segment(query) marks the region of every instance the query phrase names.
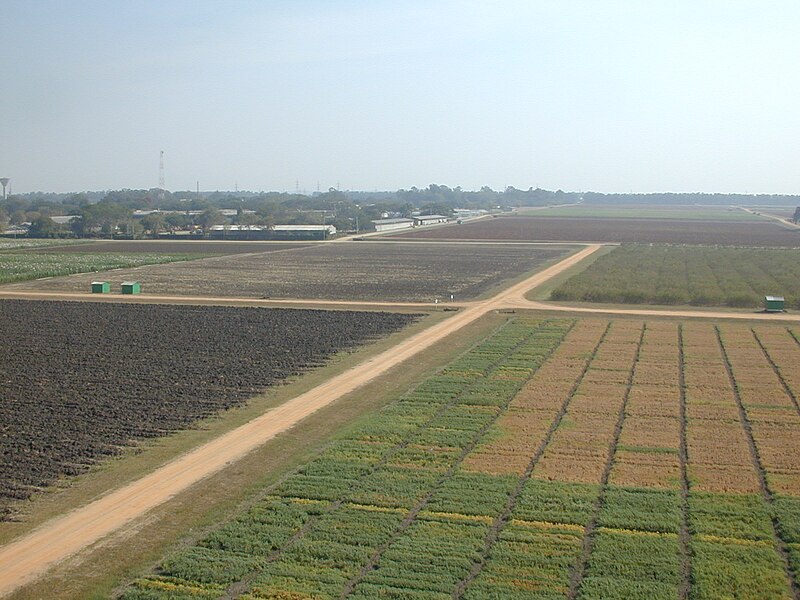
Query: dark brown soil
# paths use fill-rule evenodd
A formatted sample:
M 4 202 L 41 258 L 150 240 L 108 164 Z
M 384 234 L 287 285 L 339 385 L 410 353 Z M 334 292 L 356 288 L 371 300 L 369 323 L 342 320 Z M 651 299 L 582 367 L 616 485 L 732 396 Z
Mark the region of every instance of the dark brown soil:
M 0 520 L 7 519 L 13 499 L 24 499 L 61 476 L 79 474 L 103 456 L 117 453 L 124 445 L 191 426 L 196 421 L 242 403 L 268 387 L 325 362 L 333 354 L 400 329 L 416 319 L 417 315 L 369 312 L 187 306 L 109 304 L 0 300 L 0 378 L 3 400 L 0 404 Z
M 391 237 L 426 240 L 501 240 L 524 241 L 577 241 L 732 245 L 778 247 L 800 247 L 800 229 L 795 230 L 784 227 L 776 222 L 740 221 L 712 221 L 681 219 L 639 219 L 535 217 L 498 217 L 464 224 L 410 232 Z

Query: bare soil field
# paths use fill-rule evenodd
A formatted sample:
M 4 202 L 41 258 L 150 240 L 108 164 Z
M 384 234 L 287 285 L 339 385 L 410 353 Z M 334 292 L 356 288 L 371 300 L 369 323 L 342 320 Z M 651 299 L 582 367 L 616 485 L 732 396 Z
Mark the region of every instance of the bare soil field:
M 754 213 L 759 211 L 748 212 L 737 207 L 727 206 L 673 205 L 620 205 L 582 204 L 541 208 L 534 211 L 523 208 L 517 210 L 516 214 L 523 216 L 550 217 L 609 218 L 674 219 L 688 219 L 733 221 L 759 221 L 759 217 Z
M 542 247 L 508 244 L 483 244 L 474 248 L 459 244 L 422 244 L 367 242 L 344 242 L 332 244 L 321 244 L 287 252 L 218 257 L 184 263 L 113 271 L 108 275 L 114 282 L 132 279 L 142 282 L 143 293 L 159 295 L 218 296 L 282 299 L 292 298 L 338 300 L 432 301 L 436 298 L 463 300 L 477 297 L 488 292 L 503 282 L 535 269 L 574 250 L 567 246 Z M 93 277 L 89 274 L 10 285 L 2 289 L 74 292 L 86 292 Z
M 162 253 L 175 254 L 180 253 L 203 254 L 233 254 L 280 251 L 284 250 L 297 249 L 310 245 L 302 243 L 264 242 L 215 241 L 151 240 L 81 240 L 82 243 L 73 243 L 63 246 L 55 244 L 35 248 L 38 253 L 108 253 L 112 252 L 127 253 Z
M 80 473 L 102 457 L 117 453 L 123 445 L 191 426 L 197 420 L 242 403 L 268 387 L 323 363 L 333 354 L 395 331 L 416 320 L 416 315 L 370 312 L 82 303 L 5 300 L 0 303 L 0 381 L 3 385 L 3 401 L 0 405 L 0 520 L 8 516 L 14 500 L 24 499 L 61 476 Z
M 779 247 L 800 247 L 800 230 L 792 230 L 775 222 L 735 221 L 715 221 L 686 219 L 590 218 L 548 217 L 499 217 L 464 224 L 398 234 L 392 238 L 427 240 L 457 240 L 574 241 L 697 244 Z

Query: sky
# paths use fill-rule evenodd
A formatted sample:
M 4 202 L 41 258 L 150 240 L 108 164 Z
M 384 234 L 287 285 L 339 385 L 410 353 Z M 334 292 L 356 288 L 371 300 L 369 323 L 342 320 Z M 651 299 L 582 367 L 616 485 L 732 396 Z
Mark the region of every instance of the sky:
M 721 0 L 437 0 L 85 1 L 3 0 L 0 20 L 0 176 L 10 177 L 12 192 L 71 191 L 158 187 L 160 151 L 164 151 L 166 189 L 314 191 L 318 189 L 391 190 L 434 183 L 467 189 L 517 187 L 609 192 L 681 191 L 800 194 L 800 2 Z

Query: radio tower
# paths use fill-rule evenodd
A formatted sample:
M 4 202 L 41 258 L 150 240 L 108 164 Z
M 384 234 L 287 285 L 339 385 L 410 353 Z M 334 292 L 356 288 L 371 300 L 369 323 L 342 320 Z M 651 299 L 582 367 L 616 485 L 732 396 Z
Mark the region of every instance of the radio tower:
M 164 151 L 162 150 L 160 151 L 159 172 L 159 199 L 163 201 L 165 196 L 165 182 L 164 159 Z

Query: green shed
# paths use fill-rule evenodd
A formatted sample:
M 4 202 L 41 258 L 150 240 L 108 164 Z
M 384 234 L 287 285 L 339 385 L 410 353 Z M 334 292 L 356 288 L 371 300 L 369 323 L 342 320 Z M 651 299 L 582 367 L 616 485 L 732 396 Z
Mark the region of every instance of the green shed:
M 130 281 L 121 283 L 121 288 L 122 294 L 139 294 L 141 291 L 141 286 L 139 282 L 133 281 Z
M 106 281 L 95 281 L 91 283 L 91 293 L 110 293 L 111 289 L 110 283 Z
M 782 296 L 765 296 L 765 312 L 783 312 L 785 309 L 785 298 Z

